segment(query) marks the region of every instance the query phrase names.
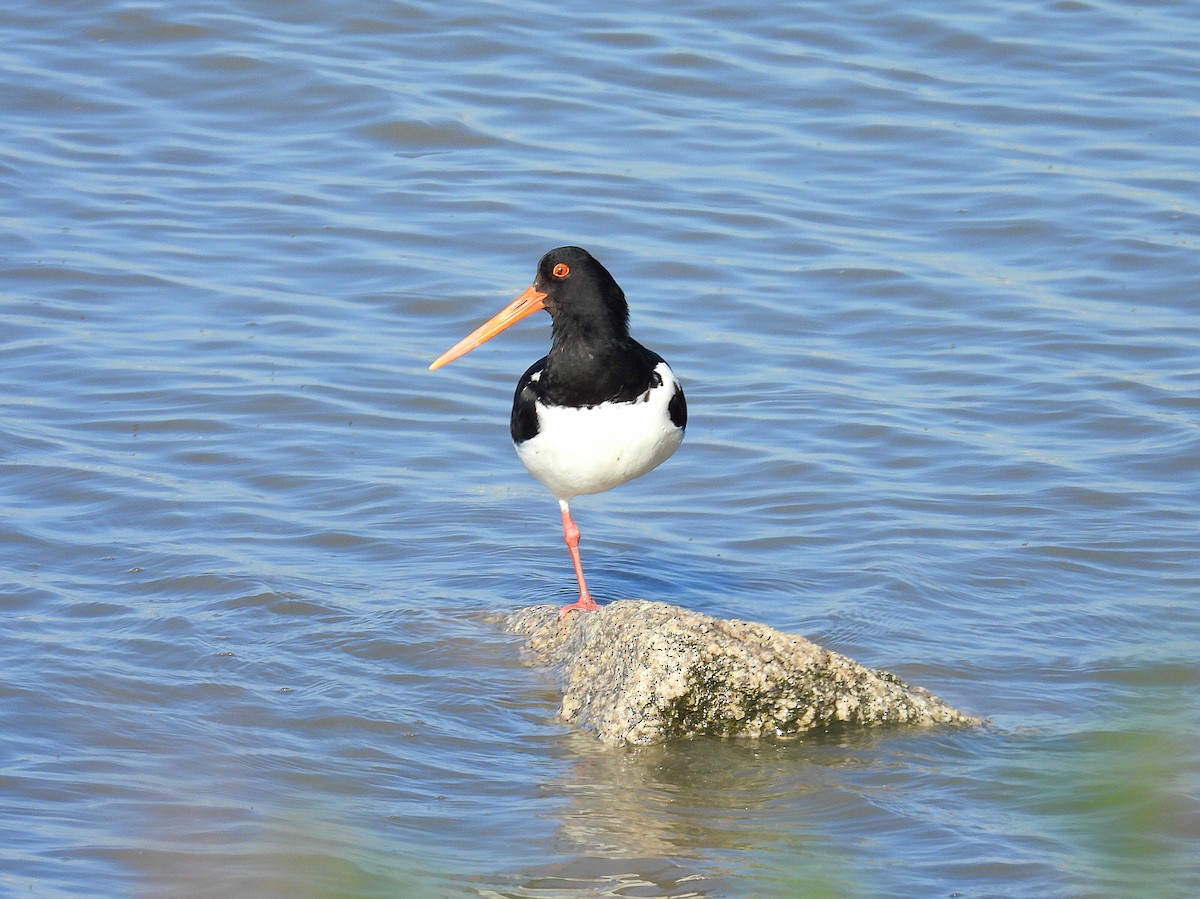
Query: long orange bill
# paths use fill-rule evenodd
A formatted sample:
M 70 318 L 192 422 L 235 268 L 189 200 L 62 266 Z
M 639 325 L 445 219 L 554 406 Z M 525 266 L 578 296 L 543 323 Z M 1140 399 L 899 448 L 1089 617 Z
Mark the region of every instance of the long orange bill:
M 498 313 L 439 357 L 429 366 L 429 370 L 435 370 L 462 356 L 481 345 L 517 322 L 544 308 L 545 294 L 531 286 Z

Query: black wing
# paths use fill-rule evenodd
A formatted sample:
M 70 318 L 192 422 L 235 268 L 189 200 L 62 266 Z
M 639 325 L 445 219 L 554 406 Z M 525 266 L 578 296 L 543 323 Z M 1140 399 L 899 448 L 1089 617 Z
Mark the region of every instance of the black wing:
M 536 407 L 537 395 L 536 386 L 546 365 L 546 356 L 532 365 L 519 379 L 514 395 L 510 424 L 510 431 L 514 444 L 518 445 L 536 436 L 539 429 Z

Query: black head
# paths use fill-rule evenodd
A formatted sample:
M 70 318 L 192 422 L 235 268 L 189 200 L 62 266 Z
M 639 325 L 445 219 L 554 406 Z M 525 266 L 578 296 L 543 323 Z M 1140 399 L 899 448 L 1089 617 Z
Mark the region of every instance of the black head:
M 591 342 L 628 339 L 628 305 L 622 290 L 607 269 L 588 252 L 580 247 L 567 246 L 557 248 L 545 254 L 540 261 L 533 284 L 534 289 L 545 294 L 544 307 L 552 316 L 555 343 L 563 340 Z
M 559 247 L 541 258 L 533 284 L 498 313 L 435 360 L 429 369 L 437 369 L 481 345 L 517 322 L 542 309 L 546 309 L 553 318 L 551 356 L 570 355 L 593 357 L 632 344 L 628 332 L 628 308 L 622 291 L 608 271 L 586 251 L 577 247 Z

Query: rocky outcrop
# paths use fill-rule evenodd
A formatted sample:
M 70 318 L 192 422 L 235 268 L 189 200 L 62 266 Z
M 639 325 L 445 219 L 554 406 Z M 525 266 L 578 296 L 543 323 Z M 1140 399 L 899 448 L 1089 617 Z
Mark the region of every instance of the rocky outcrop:
M 719 619 L 665 603 L 628 600 L 611 603 L 594 612 L 574 613 L 559 621 L 557 606 L 531 606 L 503 618 L 506 629 L 526 637 L 530 661 L 553 668 L 562 680 L 561 717 L 595 732 L 603 742 L 616 745 L 653 743 L 693 735 L 752 737 L 798 735 L 813 731 L 893 725 L 974 725 L 981 721 L 952 708 L 924 689 L 910 686 L 887 672 L 870 669 L 805 639 L 753 622 Z

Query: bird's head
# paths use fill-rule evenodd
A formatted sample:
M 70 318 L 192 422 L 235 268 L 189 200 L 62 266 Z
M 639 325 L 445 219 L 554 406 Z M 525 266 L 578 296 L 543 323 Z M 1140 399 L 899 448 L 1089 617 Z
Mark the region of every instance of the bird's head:
M 583 248 L 564 245 L 546 253 L 539 262 L 537 272 L 531 286 L 499 312 L 432 363 L 430 369 L 437 369 L 471 351 L 517 322 L 544 308 L 552 316 L 555 341 L 575 339 L 585 340 L 628 337 L 628 306 L 622 290 L 605 267 Z
M 556 339 L 597 335 L 605 337 L 628 335 L 628 307 L 623 291 L 605 267 L 583 248 L 570 246 L 555 248 L 544 255 L 540 261 L 532 288 L 543 294 L 542 305 L 554 319 L 554 332 Z

